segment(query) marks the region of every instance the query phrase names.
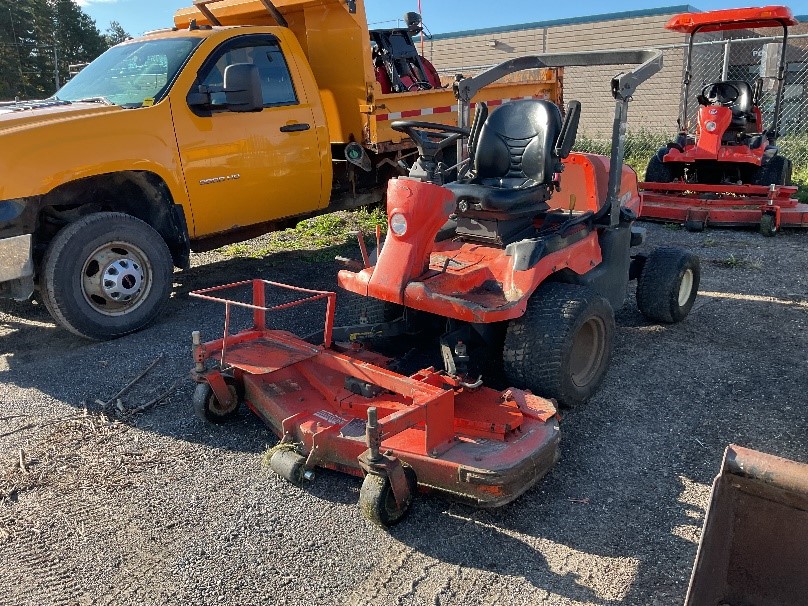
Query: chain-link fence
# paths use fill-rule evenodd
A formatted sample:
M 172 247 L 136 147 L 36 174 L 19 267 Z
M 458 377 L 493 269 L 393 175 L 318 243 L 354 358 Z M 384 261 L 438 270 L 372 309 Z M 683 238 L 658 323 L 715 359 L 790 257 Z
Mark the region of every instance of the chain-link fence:
M 755 82 L 764 76 L 760 106 L 763 116 L 763 128 L 772 128 L 777 87 L 774 77 L 781 50 L 782 36 L 772 35 L 782 31 L 770 29 L 742 30 L 743 38 L 722 39 L 720 33 L 700 36 L 694 45 L 691 67 L 691 81 L 688 98 L 688 121 L 692 132 L 699 105 L 696 98 L 705 86 L 718 81 L 744 81 L 754 88 Z M 662 145 L 673 138 L 678 130 L 677 119 L 681 113 L 682 87 L 687 45 L 679 44 L 659 47 L 663 52 L 665 66 L 662 71 L 641 85 L 629 110 L 629 135 L 627 143 L 627 161 L 642 171 L 651 155 Z M 782 154 L 792 160 L 796 179 L 808 183 L 808 34 L 789 36 L 786 54 L 785 85 L 780 111 L 778 146 Z M 610 76 L 626 67 L 616 65 L 608 68 L 566 68 L 564 79 L 564 98 L 582 100 L 583 112 L 579 134 L 579 150 L 607 153 L 614 104 L 607 89 Z M 473 76 L 491 65 L 474 65 L 463 67 L 442 67 L 439 71 L 444 78 L 459 73 Z

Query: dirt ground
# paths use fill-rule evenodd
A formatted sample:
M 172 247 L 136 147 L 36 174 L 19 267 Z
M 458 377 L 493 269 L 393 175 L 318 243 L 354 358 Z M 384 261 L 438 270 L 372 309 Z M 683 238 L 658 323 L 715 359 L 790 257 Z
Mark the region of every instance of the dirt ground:
M 421 495 L 407 521 L 387 532 L 365 522 L 356 506 L 360 481 L 325 471 L 303 490 L 291 486 L 261 465 L 261 455 L 276 439 L 246 411 L 232 423 L 216 429 L 197 420 L 191 410 L 190 333 L 197 328 L 210 338 L 221 332 L 223 313 L 216 305 L 188 298 L 189 290 L 257 276 L 317 288 L 335 288 L 336 264 L 285 253 L 259 259 L 228 259 L 217 253 L 196 256 L 193 270 L 176 274 L 176 293 L 159 322 L 141 333 L 109 343 L 87 343 L 53 326 L 41 305 L 2 303 L 0 316 L 0 605 L 88 604 L 425 604 L 682 605 L 713 479 L 726 444 L 735 443 L 808 462 L 805 364 L 808 340 L 808 232 L 788 232 L 770 239 L 753 232 L 713 230 L 698 234 L 648 225 L 651 244 L 681 244 L 702 256 L 702 293 L 690 317 L 679 326 L 651 326 L 637 311 L 632 291 L 620 313 L 613 361 L 602 389 L 590 403 L 563 415 L 561 461 L 543 481 L 516 502 L 499 510 L 481 511 Z M 305 333 L 315 329 L 320 314 L 299 314 L 281 319 L 284 328 Z M 113 396 L 154 362 L 155 366 L 115 403 Z

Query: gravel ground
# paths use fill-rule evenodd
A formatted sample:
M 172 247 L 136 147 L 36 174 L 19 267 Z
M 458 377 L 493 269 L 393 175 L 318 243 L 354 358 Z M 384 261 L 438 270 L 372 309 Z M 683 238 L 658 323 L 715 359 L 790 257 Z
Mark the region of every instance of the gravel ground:
M 53 326 L 41 305 L 2 303 L 0 316 L 0 604 L 315 604 L 429 604 L 682 605 L 712 482 L 726 444 L 733 442 L 797 460 L 808 461 L 804 363 L 808 344 L 808 233 L 789 232 L 768 240 L 753 232 L 711 230 L 698 234 L 649 225 L 651 243 L 687 246 L 703 257 L 702 295 L 685 323 L 667 327 L 649 325 L 638 312 L 632 295 L 619 314 L 614 358 L 603 388 L 591 402 L 563 416 L 562 460 L 544 480 L 516 502 L 499 510 L 480 511 L 427 496 L 419 497 L 408 520 L 386 533 L 363 520 L 356 505 L 360 481 L 325 471 L 303 490 L 289 485 L 260 465 L 263 452 L 275 442 L 272 434 L 247 412 L 221 428 L 206 426 L 191 414 L 190 332 L 199 328 L 209 338 L 221 331 L 222 309 L 187 297 L 191 289 L 258 276 L 318 288 L 335 288 L 335 263 L 302 259 L 299 254 L 276 254 L 261 260 L 227 259 L 216 253 L 196 256 L 193 270 L 176 274 L 175 296 L 158 323 L 141 333 L 110 343 L 86 343 Z M 306 333 L 320 321 L 317 313 L 282 317 L 282 327 Z M 157 359 L 157 364 L 104 414 L 96 400 L 107 401 Z M 136 411 L 174 387 L 174 391 L 158 405 Z

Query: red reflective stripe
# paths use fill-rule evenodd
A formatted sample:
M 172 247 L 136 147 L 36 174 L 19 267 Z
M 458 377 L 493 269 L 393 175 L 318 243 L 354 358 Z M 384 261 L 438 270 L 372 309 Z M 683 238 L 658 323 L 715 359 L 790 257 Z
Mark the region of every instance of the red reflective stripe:
M 389 114 L 378 114 L 375 118 L 379 121 L 385 121 L 389 120 Z
M 433 109 L 433 113 L 449 113 L 452 111 L 452 107 L 439 107 Z
M 412 117 L 421 116 L 422 114 L 421 110 L 408 110 L 406 111 L 402 111 L 401 114 L 403 118 L 407 118 Z

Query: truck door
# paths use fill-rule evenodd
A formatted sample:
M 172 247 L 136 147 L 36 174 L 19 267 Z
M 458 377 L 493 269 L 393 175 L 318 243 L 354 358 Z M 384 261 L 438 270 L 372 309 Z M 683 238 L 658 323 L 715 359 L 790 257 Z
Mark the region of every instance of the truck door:
M 328 202 L 322 200 L 322 168 L 312 106 L 320 100 L 307 98 L 308 91 L 298 84 L 276 37 L 270 34 L 240 36 L 229 40 L 216 49 L 201 67 L 194 88 L 201 84 L 222 90 L 224 69 L 233 63 L 254 63 L 258 68 L 262 84 L 264 107 L 263 111 L 242 113 L 227 111 L 224 93 L 213 93 L 210 108 L 183 107 L 176 109 L 174 117 L 179 150 L 191 204 L 195 238 L 314 210 Z

